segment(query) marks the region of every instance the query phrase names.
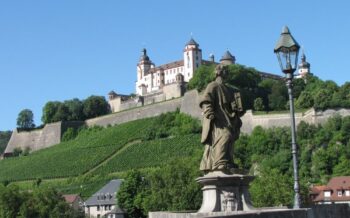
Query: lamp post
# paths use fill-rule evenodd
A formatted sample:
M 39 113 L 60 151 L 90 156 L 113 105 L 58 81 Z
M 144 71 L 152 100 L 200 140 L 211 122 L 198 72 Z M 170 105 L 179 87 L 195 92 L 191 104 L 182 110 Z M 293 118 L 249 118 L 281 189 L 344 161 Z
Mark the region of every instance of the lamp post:
M 295 119 L 294 107 L 293 94 L 293 79 L 295 70 L 296 70 L 298 58 L 298 54 L 300 47 L 296 41 L 291 34 L 287 26 L 285 26 L 282 31 L 281 35 L 274 49 L 274 53 L 276 53 L 281 69 L 286 76 L 286 84 L 288 89 L 290 108 L 291 131 L 292 141 L 292 154 L 293 158 L 294 178 L 294 190 L 295 194 L 294 199 L 294 208 L 300 208 L 300 193 L 299 182 L 298 167 L 297 146 L 296 142 Z

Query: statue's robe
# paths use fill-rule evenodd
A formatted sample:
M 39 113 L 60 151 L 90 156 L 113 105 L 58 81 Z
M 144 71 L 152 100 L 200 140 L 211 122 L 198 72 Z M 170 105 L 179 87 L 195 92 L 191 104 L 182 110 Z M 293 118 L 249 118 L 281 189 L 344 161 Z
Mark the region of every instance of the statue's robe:
M 233 144 L 236 139 L 238 139 L 240 132 L 240 128 L 242 124 L 240 118 L 243 114 L 242 108 L 237 105 L 241 105 L 236 100 L 235 95 L 237 97 L 238 89 L 223 84 L 222 80 L 218 79 L 208 84 L 202 99 L 200 102 L 200 106 L 203 111 L 203 126 L 201 142 L 206 146 L 200 166 L 200 170 L 205 171 L 228 169 L 233 168 Z

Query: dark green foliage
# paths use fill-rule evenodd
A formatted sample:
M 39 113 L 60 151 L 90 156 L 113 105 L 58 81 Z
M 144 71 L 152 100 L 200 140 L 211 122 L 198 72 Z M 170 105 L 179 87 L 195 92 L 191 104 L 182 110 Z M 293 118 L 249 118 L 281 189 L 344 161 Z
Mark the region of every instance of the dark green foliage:
M 314 98 L 311 93 L 307 91 L 303 91 L 297 100 L 295 104 L 295 107 L 298 108 L 302 109 L 306 108 L 310 108 L 314 106 Z
M 292 189 L 293 185 L 293 179 L 288 175 L 280 173 L 275 167 L 271 169 L 262 171 L 260 175 L 255 179 L 251 185 L 250 190 L 251 196 L 255 207 L 264 207 L 284 205 L 290 206 L 293 198 L 294 190 Z
M 144 190 L 146 185 L 145 184 L 144 178 L 139 171 L 133 170 L 128 173 L 123 182 L 117 194 L 118 204 L 119 206 L 125 210 L 130 218 L 136 218 L 147 217 L 144 212 L 141 203 L 142 193 Z
M 199 184 L 194 181 L 194 178 L 201 176 L 198 169 L 199 161 L 199 152 L 194 158 L 176 159 L 169 164 L 159 169 L 144 175 L 137 171 L 131 171 L 125 179 L 118 193 L 118 204 L 127 211 L 130 217 L 146 217 L 149 211 L 173 211 L 196 210 L 200 207 L 202 197 Z
M 256 97 L 258 93 L 258 85 L 261 80 L 261 77 L 255 69 L 243 66 L 243 65 L 236 64 L 234 65 L 228 65 L 229 75 L 227 79 L 227 83 L 235 87 L 239 88 L 242 96 L 242 102 L 244 109 L 252 109 L 254 102 L 253 102 Z M 197 70 L 193 78 L 189 82 L 188 89 L 196 89 L 200 91 L 204 90 L 208 83 L 209 83 L 215 79 L 215 65 L 206 66 L 202 64 Z
M 278 128 L 264 129 L 256 126 L 251 135 L 242 135 L 236 142 L 234 148 L 234 160 L 238 167 L 249 170 L 252 174 L 257 174 L 258 178 L 252 184 L 251 192 L 255 206 L 275 206 L 281 204 L 288 205 L 292 205 L 293 200 L 292 196 L 293 188 L 293 173 L 291 147 L 290 128 Z M 338 115 L 331 118 L 322 126 L 311 125 L 304 122 L 300 123 L 297 129 L 297 135 L 299 163 L 299 173 L 301 181 L 302 196 L 306 202 L 308 184 L 313 183 L 319 184 L 320 183 L 326 184 L 331 177 L 336 176 L 349 176 L 350 172 L 349 168 L 350 164 L 350 117 L 342 117 Z
M 24 109 L 18 114 L 17 123 L 17 127 L 19 128 L 26 129 L 30 129 L 35 127 L 34 120 L 34 116 L 32 111 L 28 109 Z
M 74 128 L 67 128 L 67 129 L 62 136 L 62 142 L 63 142 L 75 139 L 77 137 L 78 133 L 78 131 Z
M 181 113 L 177 110 L 176 112 L 173 112 L 162 114 L 153 120 L 153 125 L 147 130 L 144 140 L 151 140 L 161 138 L 165 138 L 171 135 L 175 136 L 188 134 L 199 133 L 201 130 L 201 125 L 199 120 L 195 119 L 188 115 Z
M 43 108 L 43 112 L 42 117 L 41 119 L 44 124 L 49 123 L 55 122 L 59 120 L 55 120 L 55 114 L 56 114 L 59 107 L 62 103 L 57 101 L 51 102 L 53 101 L 48 101 Z
M 194 89 L 198 89 L 196 90 L 200 91 L 204 90 L 208 83 L 209 83 L 215 79 L 215 65 L 211 65 L 209 66 L 205 65 L 201 65 L 196 71 L 194 75 L 188 84 L 188 88 L 189 90 Z
M 33 218 L 60 217 L 65 218 L 73 218 L 84 217 L 83 213 L 74 211 L 64 200 L 60 193 L 53 189 L 36 189 L 32 192 L 20 192 L 18 187 L 14 186 L 4 187 L 0 185 L 0 218 L 14 218 L 18 217 Z
M 110 110 L 109 109 L 109 105 L 108 103 L 103 96 L 91 96 L 89 97 L 83 101 L 83 112 L 86 118 L 92 118 L 107 114 Z
M 11 131 L 0 131 L 0 154 L 2 154 L 6 148 L 7 145 L 12 133 Z
M 68 100 L 64 101 L 64 106 L 65 104 L 68 109 L 69 115 L 67 119 L 69 121 L 78 121 L 85 120 L 85 117 L 83 111 L 83 102 L 76 98 L 75 98 L 71 100 Z
M 63 102 L 53 101 L 47 102 L 44 107 L 43 110 L 42 120 L 44 124 L 49 123 L 60 121 L 79 121 L 103 115 L 109 113 L 109 106 L 107 102 L 104 97 L 100 96 L 91 96 L 83 101 L 78 100 L 80 99 L 75 98 L 71 100 L 67 100 Z

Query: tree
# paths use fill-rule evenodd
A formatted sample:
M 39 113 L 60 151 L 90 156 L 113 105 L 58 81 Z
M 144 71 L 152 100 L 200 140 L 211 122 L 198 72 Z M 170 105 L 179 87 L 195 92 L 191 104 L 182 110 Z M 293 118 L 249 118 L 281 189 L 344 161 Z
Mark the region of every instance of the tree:
M 205 89 L 208 83 L 209 83 L 215 79 L 215 64 L 207 66 L 208 65 L 202 65 L 196 70 L 194 75 L 188 84 L 188 88 L 189 90 L 194 89 L 198 89 L 196 90 L 201 91 Z
M 255 99 L 254 102 L 254 110 L 259 111 L 264 111 L 265 109 L 265 107 L 263 103 L 263 99 L 260 97 L 259 97 Z
M 145 187 L 145 183 L 143 177 L 139 171 L 133 170 L 126 175 L 126 177 L 121 185 L 119 190 L 117 194 L 117 198 L 118 200 L 117 204 L 122 208 L 128 213 L 129 217 L 137 217 L 141 218 L 142 217 L 146 217 L 143 210 L 139 200 L 137 199 L 140 199 L 141 193 Z
M 296 102 L 295 106 L 297 107 L 295 108 L 299 108 L 301 109 L 305 108 L 309 108 L 313 107 L 314 103 L 314 100 L 312 94 L 308 91 L 302 91 L 300 95 Z
M 33 128 L 35 127 L 34 120 L 33 121 L 34 116 L 32 111 L 28 109 L 24 109 L 18 114 L 17 123 L 18 128 L 22 128 L 27 129 Z
M 163 211 L 165 210 L 170 211 L 193 210 L 198 210 L 201 204 L 202 194 L 199 184 L 193 180 L 201 175 L 198 168 L 199 164 L 199 157 L 201 157 L 200 153 L 197 154 L 192 158 L 181 159 L 175 160 L 158 170 L 153 172 L 146 178 L 147 182 L 147 185 L 143 192 L 143 196 L 142 205 L 146 213 L 149 211 Z
M 42 122 L 45 124 L 55 122 L 58 120 L 55 120 L 55 116 L 59 107 L 62 103 L 57 101 L 48 101 L 43 108 Z
M 107 114 L 110 110 L 109 109 L 109 105 L 103 96 L 91 96 L 84 100 L 83 104 L 84 108 L 83 111 L 86 118 L 92 118 Z
M 272 85 L 271 90 L 271 94 L 268 95 L 269 104 L 269 108 L 273 110 L 284 110 L 285 108 L 285 106 L 288 100 L 288 96 L 287 89 L 285 85 L 282 81 L 275 81 Z
M 263 170 L 260 175 L 251 183 L 250 191 L 252 198 L 253 203 L 255 207 L 267 207 L 283 205 L 292 205 L 293 193 L 294 195 L 293 188 L 292 179 L 290 176 L 281 174 L 277 169 L 272 169 L 268 170 Z
M 53 119 L 54 122 L 61 121 L 67 121 L 69 119 L 70 115 L 69 109 L 64 103 L 60 103 L 54 116 Z
M 74 121 L 80 121 L 85 119 L 83 109 L 83 102 L 76 98 L 75 98 L 71 100 L 64 101 L 64 105 L 68 108 L 69 114 L 67 120 Z

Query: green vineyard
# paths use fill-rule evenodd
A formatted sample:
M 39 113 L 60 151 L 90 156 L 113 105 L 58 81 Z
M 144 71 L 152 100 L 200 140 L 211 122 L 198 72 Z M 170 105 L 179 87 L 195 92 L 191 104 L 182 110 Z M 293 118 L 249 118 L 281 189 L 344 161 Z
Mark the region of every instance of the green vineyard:
M 108 128 L 94 128 L 85 130 L 75 139 L 67 142 L 63 142 L 59 144 L 49 148 L 34 152 L 28 156 L 24 156 L 6 159 L 0 161 L 0 181 L 10 181 L 27 180 L 41 178 L 41 179 L 58 178 L 81 175 L 105 160 L 129 142 L 143 138 L 147 129 L 153 125 L 153 119 L 143 119 Z
M 161 139 L 150 141 L 142 142 L 131 146 L 122 151 L 112 159 L 107 164 L 102 166 L 97 170 L 96 174 L 106 174 L 114 172 L 123 171 L 138 168 L 159 166 L 167 163 L 175 158 L 179 158 L 191 156 L 195 155 L 202 151 L 201 149 L 199 135 L 184 135 L 186 136 L 163 139 Z
M 163 134 L 163 130 L 160 131 L 163 135 L 161 139 L 153 136 L 157 135 L 161 119 L 166 118 L 172 120 L 176 120 L 176 116 L 184 116 L 177 113 L 169 113 L 169 114 L 151 118 L 139 120 L 107 128 L 97 127 L 82 130 L 75 139 L 38 151 L 32 153 L 28 156 L 23 156 L 5 159 L 0 162 L 0 181 L 17 181 L 41 179 L 45 179 L 64 178 L 85 175 L 88 173 L 92 175 L 106 175 L 111 173 L 124 171 L 137 168 L 143 168 L 159 166 L 165 164 L 175 158 L 188 157 L 196 154 L 201 148 L 198 134 L 186 134 L 172 136 Z M 188 122 L 183 124 L 174 124 L 165 128 L 179 127 L 182 125 L 188 128 Z M 183 120 L 188 121 L 186 117 Z

